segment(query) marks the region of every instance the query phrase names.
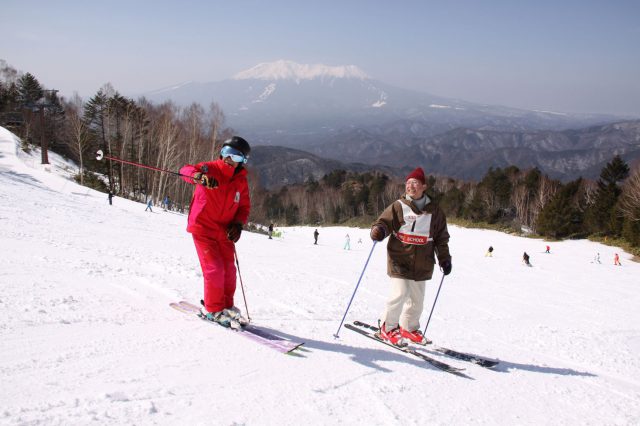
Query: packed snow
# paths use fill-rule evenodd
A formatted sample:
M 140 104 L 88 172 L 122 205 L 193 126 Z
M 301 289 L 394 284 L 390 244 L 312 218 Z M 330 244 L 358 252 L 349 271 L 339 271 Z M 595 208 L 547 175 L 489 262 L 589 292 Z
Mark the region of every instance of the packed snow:
M 72 183 L 64 162 L 52 154 L 52 167 L 41 167 L 37 151 L 27 157 L 9 131 L 0 130 L 0 424 L 103 424 L 290 425 L 305 424 L 385 425 L 640 424 L 640 266 L 621 250 L 587 241 L 552 242 L 550 254 L 544 253 L 546 242 L 487 231 L 450 227 L 453 273 L 444 280 L 427 333 L 437 344 L 501 360 L 493 370 L 432 353 L 435 358 L 465 369 L 463 377 L 443 372 L 421 360 L 365 338 L 342 327 L 337 340 L 334 336 L 370 253 L 371 257 L 345 320 L 376 322 L 389 292 L 384 244 L 373 246 L 365 228 L 319 227 L 319 245 L 313 245 L 313 227 L 278 228 L 283 236 L 270 240 L 264 235 L 245 232 L 236 247 L 250 318 L 258 325 L 296 342 L 304 342 L 304 350 L 288 356 L 169 307 L 170 301 L 199 301 L 203 281 L 184 215 L 157 207 L 146 213 L 144 204 L 116 197 L 110 207 L 106 195 Z M 438 271 L 428 285 L 423 327 L 442 276 Z M 522 252 L 531 254 L 532 268 L 521 264 Z M 235 304 L 247 310 L 239 287 Z M 622 267 L 612 265 L 615 252 L 621 255 Z M 351 237 L 351 251 L 343 248 L 346 233 Z M 496 248 L 492 257 L 484 257 L 489 244 Z M 602 264 L 592 263 L 599 252 Z

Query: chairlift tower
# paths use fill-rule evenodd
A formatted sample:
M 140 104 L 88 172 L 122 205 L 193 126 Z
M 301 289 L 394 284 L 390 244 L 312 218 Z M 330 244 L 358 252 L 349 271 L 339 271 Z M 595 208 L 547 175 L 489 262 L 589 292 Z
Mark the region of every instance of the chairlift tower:
M 41 164 L 49 164 L 48 157 L 48 142 L 45 136 L 44 117 L 45 109 L 56 105 L 51 101 L 54 97 L 58 90 L 42 90 L 43 94 L 42 98 L 36 101 L 32 104 L 31 109 L 34 112 L 38 112 L 40 117 L 41 155 Z

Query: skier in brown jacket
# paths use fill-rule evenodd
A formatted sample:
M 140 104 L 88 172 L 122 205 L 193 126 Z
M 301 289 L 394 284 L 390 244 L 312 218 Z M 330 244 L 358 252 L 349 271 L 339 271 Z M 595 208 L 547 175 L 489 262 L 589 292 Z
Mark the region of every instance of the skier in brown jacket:
M 407 176 L 404 196 L 386 208 L 371 228 L 371 238 L 375 241 L 381 241 L 389 235 L 387 247 L 387 273 L 391 278 L 392 292 L 380 321 L 380 337 L 395 345 L 406 339 L 423 344 L 428 342 L 420 330 L 419 319 L 423 310 L 426 280 L 430 280 L 433 274 L 436 255 L 442 272 L 447 276 L 451 271 L 452 267 L 448 244 L 449 236 L 445 214 L 426 195 L 427 186 L 423 169 L 418 167 Z

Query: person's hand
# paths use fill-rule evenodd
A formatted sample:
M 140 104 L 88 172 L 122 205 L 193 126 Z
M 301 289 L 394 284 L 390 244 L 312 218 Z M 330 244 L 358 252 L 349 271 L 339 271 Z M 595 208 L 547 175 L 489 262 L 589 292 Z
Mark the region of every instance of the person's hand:
M 218 183 L 215 178 L 209 177 L 205 174 L 201 172 L 196 172 L 193 176 L 194 181 L 199 184 L 200 184 L 209 189 L 217 188 L 218 184 Z
M 448 275 L 451 273 L 452 269 L 452 264 L 450 260 L 446 260 L 440 263 L 440 267 L 444 275 Z
M 386 237 L 386 233 L 385 228 L 379 225 L 377 225 L 372 227 L 370 234 L 372 240 L 377 241 L 381 241 Z
M 243 226 L 242 223 L 232 223 L 228 226 L 227 231 L 227 236 L 229 240 L 235 243 L 240 239 L 241 234 Z

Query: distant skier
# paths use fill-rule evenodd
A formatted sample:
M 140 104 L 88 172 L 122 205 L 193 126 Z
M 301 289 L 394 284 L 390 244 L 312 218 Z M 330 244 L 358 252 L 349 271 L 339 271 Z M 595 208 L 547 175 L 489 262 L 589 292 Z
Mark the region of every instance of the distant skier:
M 622 266 L 620 262 L 618 253 L 615 253 L 614 258 L 614 265 L 618 266 Z
M 272 239 L 272 238 L 274 227 L 273 223 L 270 223 L 269 227 L 268 228 L 268 239 Z
M 350 250 L 350 238 L 349 234 L 346 234 L 345 239 L 345 243 L 343 249 L 346 250 Z
M 548 245 L 546 245 L 546 249 L 545 253 L 550 253 L 550 246 Z
M 168 196 L 165 196 L 163 200 L 163 210 L 165 211 L 169 210 L 170 202 L 170 200 Z
M 525 252 L 524 252 L 522 260 L 525 265 L 531 267 L 530 259 L 529 255 Z
M 108 197 L 109 205 L 112 205 L 112 200 L 114 196 L 114 194 L 110 191 L 109 190 Z
M 153 212 L 152 207 L 153 203 L 152 205 L 152 199 L 149 199 L 146 206 L 145 210 L 146 211 L 144 212 L 149 211 Z
M 223 143 L 219 159 L 194 165 L 188 164 L 180 169 L 183 179 L 190 184 L 196 184 L 189 213 L 187 230 L 192 235 L 202 270 L 204 282 L 204 296 L 202 314 L 208 319 L 226 326 L 236 327 L 247 323 L 234 303 L 234 296 L 236 288 L 236 268 L 234 264 L 235 246 L 248 219 L 250 208 L 249 190 L 247 180 L 247 171 L 244 167 L 250 152 L 250 147 L 247 141 L 240 137 L 234 136 Z
M 594 263 L 596 263 L 601 264 L 600 255 L 599 251 L 594 258 Z
M 485 255 L 485 257 L 492 257 L 493 250 L 494 250 L 492 246 L 490 246 L 487 251 Z
M 319 233 L 317 229 L 318 228 L 316 228 L 313 235 L 314 235 L 314 245 L 318 245 L 317 244 Z
M 388 236 L 387 251 L 387 273 L 391 278 L 391 295 L 386 303 L 385 310 L 379 321 L 380 326 L 379 337 L 395 345 L 402 343 L 402 339 L 408 339 L 413 342 L 423 344 L 429 342 L 421 332 L 419 321 L 423 308 L 426 281 L 431 279 L 434 269 L 436 255 L 441 269 L 444 275 L 451 274 L 452 266 L 448 243 L 450 238 L 447 228 L 446 215 L 425 193 L 427 188 L 425 175 L 423 169 L 418 167 L 405 178 L 405 194 L 386 208 L 372 226 L 370 235 L 373 241 L 381 241 Z
M 357 242 L 358 244 L 362 244 L 363 243 L 362 238 L 359 238 Z

